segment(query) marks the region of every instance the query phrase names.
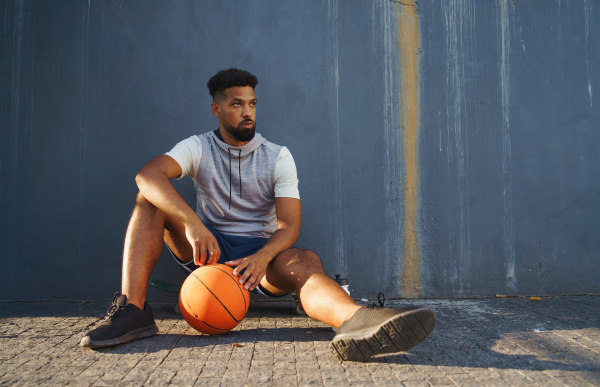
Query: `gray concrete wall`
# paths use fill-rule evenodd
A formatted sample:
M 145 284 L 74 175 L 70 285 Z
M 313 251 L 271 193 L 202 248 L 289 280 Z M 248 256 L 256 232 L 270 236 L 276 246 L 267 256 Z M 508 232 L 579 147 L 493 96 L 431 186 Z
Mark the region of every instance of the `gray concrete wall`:
M 483 296 L 498 294 L 567 294 L 600 292 L 599 157 L 600 133 L 594 88 L 598 83 L 600 9 L 590 1 L 419 1 L 416 6 L 386 0 L 326 1 L 84 2 L 7 1 L 1 6 L 0 175 L 0 299 L 104 299 L 119 289 L 123 237 L 136 192 L 134 176 L 149 159 L 165 152 L 183 138 L 217 128 L 205 82 L 221 68 L 241 67 L 259 76 L 257 131 L 273 142 L 287 146 L 296 159 L 303 207 L 303 224 L 298 246 L 312 249 L 320 255 L 328 273 L 348 275 L 354 297 L 373 296 L 383 290 L 388 297 Z M 152 277 L 182 282 L 181 272 L 165 252 Z M 191 206 L 195 205 L 191 180 L 173 183 Z M 167 298 L 166 294 L 154 291 L 150 298 Z
M 598 292 L 600 288 L 600 174 L 600 123 L 598 94 L 600 59 L 600 5 L 592 1 L 500 1 L 492 2 L 458 1 L 438 2 L 421 2 L 422 100 L 419 154 L 421 182 L 420 232 L 423 258 L 423 288 L 426 295 L 465 296 L 475 294 L 549 294 Z

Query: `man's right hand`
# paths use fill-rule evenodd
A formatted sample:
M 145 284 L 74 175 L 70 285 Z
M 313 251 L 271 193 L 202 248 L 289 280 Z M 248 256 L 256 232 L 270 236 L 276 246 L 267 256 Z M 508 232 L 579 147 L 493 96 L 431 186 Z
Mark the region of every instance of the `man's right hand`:
M 185 225 L 186 231 L 186 236 L 193 249 L 193 259 L 195 265 L 202 266 L 215 263 L 219 260 L 220 254 L 220 249 L 216 240 L 212 233 L 205 227 L 199 219 L 195 225 Z

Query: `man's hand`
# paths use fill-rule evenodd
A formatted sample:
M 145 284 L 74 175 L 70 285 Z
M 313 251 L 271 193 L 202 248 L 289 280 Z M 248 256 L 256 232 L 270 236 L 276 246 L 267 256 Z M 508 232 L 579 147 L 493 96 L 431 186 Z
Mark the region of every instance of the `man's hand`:
M 247 257 L 232 261 L 225 262 L 226 265 L 233 267 L 237 266 L 233 273 L 236 277 L 242 270 L 246 269 L 239 279 L 240 284 L 245 284 L 244 288 L 252 291 L 258 286 L 264 276 L 265 276 L 267 267 L 270 261 L 267 257 L 261 254 L 256 254 Z
M 275 197 L 278 228 L 271 236 L 262 249 L 253 255 L 233 261 L 225 262 L 226 265 L 233 267 L 237 266 L 233 273 L 236 277 L 242 270 L 246 269 L 244 273 L 239 280 L 247 290 L 254 290 L 260 283 L 266 273 L 267 267 L 272 260 L 280 253 L 289 248 L 295 243 L 299 236 L 301 213 L 301 207 L 300 200 L 295 198 Z
M 193 249 L 193 256 L 194 264 L 200 266 L 216 263 L 219 259 L 220 255 L 220 249 L 216 240 L 212 233 L 199 221 L 196 225 L 185 226 L 186 230 L 186 236 Z

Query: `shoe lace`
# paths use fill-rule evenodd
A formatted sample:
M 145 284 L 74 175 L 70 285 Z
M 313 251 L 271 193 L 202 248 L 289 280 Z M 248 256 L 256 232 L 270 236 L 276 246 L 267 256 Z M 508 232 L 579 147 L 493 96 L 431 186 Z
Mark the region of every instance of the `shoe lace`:
M 383 308 L 385 304 L 385 296 L 383 292 L 380 292 L 378 295 L 377 299 L 379 304 L 379 307 Z
M 104 319 L 104 321 L 108 321 L 112 319 L 112 318 L 118 310 L 123 310 L 125 306 L 123 305 L 119 305 L 117 302 L 117 298 L 118 300 L 119 293 L 115 293 L 112 303 L 109 307 L 107 313 L 107 314 Z
M 370 308 L 383 308 L 385 304 L 385 296 L 383 292 L 380 292 L 377 297 L 378 304 L 377 304 L 373 301 L 366 305 Z

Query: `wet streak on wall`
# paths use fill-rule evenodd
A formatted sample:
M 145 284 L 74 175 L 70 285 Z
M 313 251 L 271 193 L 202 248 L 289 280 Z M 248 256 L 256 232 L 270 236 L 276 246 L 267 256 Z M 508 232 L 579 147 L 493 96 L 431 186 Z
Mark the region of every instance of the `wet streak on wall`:
M 333 170 L 335 178 L 334 182 L 333 199 L 333 222 L 330 226 L 331 238 L 334 247 L 333 254 L 337 261 L 336 272 L 346 278 L 348 274 L 348 270 L 346 256 L 346 249 L 344 236 L 346 227 L 345 220 L 345 212 L 343 207 L 344 195 L 342 178 L 341 141 L 339 110 L 339 68 L 338 15 L 338 0 L 328 0 L 327 5 L 327 25 L 330 29 L 327 35 L 327 46 L 328 56 L 327 60 L 328 74 L 329 114 L 333 122 L 332 131 L 333 146 L 331 150 L 333 153 Z
M 590 41 L 592 37 L 590 35 L 590 30 L 592 30 L 593 26 L 591 26 L 592 18 L 591 19 L 592 14 L 591 5 L 589 0 L 584 0 L 584 14 L 585 36 L 585 53 L 586 71 L 588 86 L 589 106 L 591 110 L 592 106 L 592 99 L 593 93 L 590 63 L 590 55 L 592 47 L 590 45 Z
M 508 12 L 509 5 L 507 1 L 501 1 L 499 4 L 501 9 L 499 13 L 500 17 L 501 58 L 500 73 L 502 108 L 502 154 L 503 158 L 502 162 L 503 178 L 503 249 L 507 283 L 507 289 L 514 295 L 517 291 L 517 287 L 515 273 L 515 237 L 513 227 L 512 194 L 512 154 L 510 130 L 510 37 L 511 27 Z

